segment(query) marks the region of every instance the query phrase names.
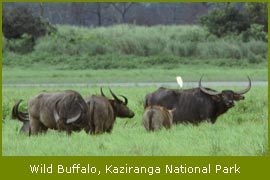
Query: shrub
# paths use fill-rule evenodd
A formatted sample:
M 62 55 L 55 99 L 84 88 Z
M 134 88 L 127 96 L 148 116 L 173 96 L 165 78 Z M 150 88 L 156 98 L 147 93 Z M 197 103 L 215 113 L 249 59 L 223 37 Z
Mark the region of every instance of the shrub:
M 237 8 L 231 5 L 232 4 L 227 4 L 227 5 L 217 8 L 210 10 L 208 14 L 201 17 L 200 19 L 200 23 L 204 26 L 206 26 L 211 33 L 219 37 L 225 36 L 226 35 L 230 33 L 234 33 L 238 34 L 243 31 L 244 31 L 248 28 L 248 24 L 245 18 L 244 17 Z
M 18 8 L 8 9 L 4 9 L 3 11 L 2 24 L 2 28 L 4 36 L 7 40 L 11 40 L 8 42 L 8 46 L 9 50 L 20 53 L 27 53 L 33 50 L 34 44 L 35 46 L 35 41 L 38 37 L 43 36 L 48 33 L 55 31 L 56 29 L 49 24 L 49 23 L 42 20 L 41 18 L 33 16 L 32 14 L 27 8 L 23 7 L 16 7 Z
M 269 31 L 268 30 L 268 12 L 267 3 L 257 3 L 251 2 L 253 3 L 246 3 L 244 7 L 243 13 L 244 15 L 247 19 L 250 25 L 251 24 L 258 24 L 263 26 L 262 30 L 265 32 Z
M 268 38 L 268 37 L 267 33 L 262 29 L 264 29 L 264 25 L 256 24 L 251 24 L 250 28 L 246 31 L 242 33 L 242 38 L 244 42 L 245 42 L 249 41 L 253 39 L 253 40 L 257 40 L 267 42 Z
M 247 42 L 242 42 L 240 36 L 234 35 L 229 35 L 222 38 L 218 38 L 214 35 L 209 35 L 205 29 L 198 26 L 171 26 L 145 27 L 133 26 L 129 28 L 122 28 L 122 26 L 115 26 L 103 28 L 86 28 L 71 26 L 58 26 L 58 32 L 38 38 L 34 47 L 34 51 L 28 54 L 22 55 L 8 51 L 3 53 L 3 65 L 10 66 L 23 66 L 23 67 L 40 64 L 53 66 L 60 69 L 102 69 L 123 68 L 127 69 L 134 68 L 145 68 L 155 66 L 161 66 L 165 68 L 171 68 L 176 67 L 181 64 L 195 64 L 198 62 L 204 62 L 215 65 L 226 66 L 242 65 L 244 63 L 263 63 L 267 62 L 267 42 L 259 40 L 251 40 Z M 25 48 L 28 40 L 31 39 L 29 35 L 24 35 L 21 39 L 6 41 L 3 38 L 3 48 L 13 47 L 12 50 L 18 52 L 20 47 Z M 117 34 L 121 31 L 121 35 Z
M 8 42 L 8 46 L 7 44 L 8 49 L 14 52 L 23 54 L 28 53 L 32 51 L 34 46 L 34 40 L 31 36 L 27 34 L 23 34 L 21 38 L 19 39 L 13 39 L 9 41 Z
M 236 35 L 242 33 L 242 39 L 245 43 L 251 39 L 267 41 L 267 30 L 268 26 L 267 21 L 268 23 L 267 8 L 267 3 L 246 3 L 243 9 L 238 9 L 228 2 L 223 5 L 215 8 L 211 10 L 205 15 L 200 17 L 199 22 L 209 30 L 209 32 L 219 37 L 222 37 L 233 34 Z
M 48 22 L 44 22 L 40 17 L 36 17 L 32 15 L 32 14 L 27 8 L 23 7 L 16 7 L 18 8 L 9 9 L 5 9 L 4 8 L 2 21 L 3 31 L 4 36 L 8 39 L 16 39 L 21 38 L 23 34 L 27 34 L 31 35 L 35 39 L 46 34 L 54 29 Z
M 261 63 L 263 60 L 261 56 L 259 55 L 253 54 L 255 53 L 249 53 L 248 57 L 248 61 L 249 63 L 254 64 Z
M 2 37 L 2 52 L 4 53 L 7 49 L 8 48 L 7 45 L 7 40 L 3 35 Z

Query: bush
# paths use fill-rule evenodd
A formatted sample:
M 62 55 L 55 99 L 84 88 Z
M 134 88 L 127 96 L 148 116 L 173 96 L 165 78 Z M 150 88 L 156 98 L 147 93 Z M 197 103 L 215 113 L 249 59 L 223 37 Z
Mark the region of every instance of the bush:
M 8 39 L 16 39 L 20 38 L 25 34 L 31 35 L 34 39 L 36 39 L 41 36 L 43 36 L 47 33 L 54 31 L 55 31 L 55 28 L 51 26 L 48 22 L 43 21 L 40 17 L 36 17 L 32 15 L 32 14 L 27 8 L 23 7 L 16 7 L 18 8 L 8 9 L 4 9 L 3 11 L 2 24 L 3 32 L 4 36 Z
M 253 54 L 252 52 L 248 57 L 248 61 L 249 63 L 254 64 L 261 63 L 263 60 L 261 56 Z
M 25 67 L 35 65 L 39 65 L 44 66 L 48 65 L 60 69 L 102 69 L 123 68 L 127 69 L 134 68 L 144 68 L 157 66 L 169 69 L 182 64 L 195 64 L 199 62 L 216 65 L 225 66 L 243 66 L 247 63 L 267 63 L 267 42 L 259 40 L 253 40 L 246 42 L 241 41 L 242 36 L 230 35 L 218 39 L 215 35 L 209 35 L 205 29 L 198 26 L 169 26 L 149 27 L 133 26 L 130 28 L 123 28 L 123 26 L 116 26 L 104 28 L 86 28 L 71 26 L 59 26 L 57 32 L 37 39 L 33 52 L 23 55 L 7 51 L 8 46 L 13 48 L 12 50 L 18 52 L 18 49 L 26 47 L 27 41 L 30 36 L 25 35 L 20 39 L 8 42 L 3 39 L 3 47 L 5 51 L 3 54 L 3 65 L 8 66 L 21 66 Z M 121 30 L 121 36 L 118 34 Z
M 264 32 L 264 25 L 256 24 L 251 24 L 250 28 L 246 31 L 242 33 L 242 38 L 244 42 L 250 41 L 251 40 L 255 40 L 267 42 L 268 38 L 268 36 L 266 32 Z
M 225 36 L 225 35 L 233 33 L 239 34 L 240 33 L 248 28 L 248 24 L 245 18 L 236 7 L 232 6 L 231 4 L 227 4 L 227 5 L 217 8 L 210 10 L 208 14 L 201 17 L 200 19 L 200 23 L 208 28 L 209 32 L 219 37 Z
M 238 9 L 231 4 L 227 2 L 225 5 L 215 8 L 209 11 L 206 15 L 202 16 L 199 20 L 201 24 L 207 28 L 209 32 L 219 37 L 222 37 L 230 35 L 236 35 L 241 34 L 243 42 L 251 41 L 249 40 L 251 39 L 267 41 L 267 31 L 268 23 L 267 25 L 268 20 L 267 15 L 267 3 L 246 3 L 242 10 Z
M 268 32 L 268 12 L 267 3 L 257 3 L 251 2 L 253 3 L 246 3 L 244 7 L 243 13 L 244 15 L 248 20 L 249 24 L 258 24 L 263 26 L 262 30 L 265 32 Z
M 7 49 L 7 40 L 3 35 L 2 37 L 2 53 L 4 53 Z
M 34 46 L 34 40 L 31 36 L 27 34 L 23 34 L 21 38 L 19 39 L 13 39 L 9 41 L 8 42 L 7 48 L 11 51 L 18 53 L 19 53 L 23 54 L 28 53 L 32 51 Z

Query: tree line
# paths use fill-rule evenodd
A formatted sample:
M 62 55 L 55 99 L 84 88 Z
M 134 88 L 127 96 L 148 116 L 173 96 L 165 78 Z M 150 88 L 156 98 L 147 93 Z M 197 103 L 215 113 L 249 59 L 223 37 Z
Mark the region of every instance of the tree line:
M 214 3 L 137 3 L 133 2 L 111 3 L 91 3 L 87 2 L 55 3 L 16 3 L 3 3 L 3 9 L 17 7 L 21 6 L 26 7 L 34 14 L 43 17 L 48 20 L 53 24 L 66 24 L 84 26 L 105 26 L 123 23 L 130 23 L 140 25 L 154 25 L 161 24 L 165 25 L 178 24 L 193 24 L 197 23 L 197 17 L 208 12 L 209 9 L 217 5 Z M 241 7 L 243 3 L 236 3 L 236 7 Z
M 117 24 L 132 24 L 148 26 L 155 25 L 200 24 L 208 29 L 208 31 L 218 37 L 222 37 L 229 34 L 242 35 L 245 42 L 251 38 L 259 40 L 267 41 L 268 23 L 267 3 L 180 3 L 138 3 L 132 2 L 110 3 L 91 3 L 87 2 L 55 3 L 49 3 L 39 2 L 37 3 L 3 3 L 3 12 L 2 23 L 4 36 L 8 39 L 16 39 L 21 38 L 23 34 L 31 35 L 30 40 L 34 41 L 37 37 L 42 36 L 55 30 L 52 24 L 64 24 L 93 27 L 102 26 L 107 26 Z

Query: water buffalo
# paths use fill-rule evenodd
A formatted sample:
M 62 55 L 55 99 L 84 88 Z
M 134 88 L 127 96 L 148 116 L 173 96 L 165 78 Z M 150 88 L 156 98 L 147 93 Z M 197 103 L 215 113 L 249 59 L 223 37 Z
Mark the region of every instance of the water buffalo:
M 91 134 L 97 134 L 106 132 L 110 133 L 112 131 L 113 127 L 116 117 L 125 118 L 125 117 L 132 118 L 135 114 L 127 107 L 128 101 L 127 97 L 121 96 L 124 98 L 124 102 L 119 99 L 110 89 L 110 92 L 114 99 L 108 99 L 104 94 L 101 87 L 101 95 L 93 95 L 90 97 L 85 99 L 88 105 L 89 109 L 90 116 L 90 120 L 88 123 L 88 128 L 86 128 L 86 131 Z
M 167 129 L 171 128 L 173 120 L 173 111 L 175 111 L 175 109 L 173 110 L 168 110 L 167 108 L 160 106 L 150 106 L 146 108 L 143 115 L 143 124 L 147 131 L 154 131 L 159 129 L 163 127 L 163 126 Z
M 20 130 L 20 133 L 29 133 L 30 125 L 29 120 L 28 113 L 20 112 L 18 111 L 19 107 L 19 105 L 22 101 L 23 100 L 19 100 L 14 106 L 12 110 L 12 119 L 16 119 L 22 122 L 23 124 Z
M 196 124 L 200 122 L 205 120 L 209 120 L 213 123 L 215 123 L 217 118 L 228 110 L 234 106 L 234 101 L 244 100 L 243 94 L 247 93 L 251 87 L 251 81 L 248 76 L 249 84 L 246 89 L 237 92 L 230 90 L 224 90 L 220 92 L 214 90 L 209 88 L 202 87 L 201 82 L 202 78 L 200 79 L 198 88 L 187 89 L 183 90 L 170 89 L 162 87 L 152 93 L 146 95 L 144 105 L 145 108 L 151 105 L 157 105 L 165 107 L 168 109 L 177 109 L 174 113 L 173 120 L 174 123 L 188 122 Z
M 86 103 L 79 93 L 75 91 L 69 90 L 64 91 L 48 92 L 43 92 L 36 96 L 30 99 L 28 103 L 28 109 L 30 128 L 30 134 L 36 134 L 41 132 L 45 132 L 49 129 L 53 129 L 64 130 L 70 135 L 73 129 L 77 130 L 81 129 L 85 127 L 88 121 L 88 108 Z
M 19 110 L 19 106 L 22 101 L 23 100 L 19 100 L 14 106 L 12 110 L 12 119 L 16 119 L 22 122 L 23 122 L 23 124 L 20 130 L 21 133 L 30 133 L 30 125 L 29 114 L 26 112 L 20 112 Z M 71 126 L 72 131 L 79 131 L 84 127 L 79 126 Z M 59 118 L 58 116 L 60 116 L 55 112 L 54 111 L 56 117 Z M 45 129 L 44 129 L 45 131 L 47 130 Z

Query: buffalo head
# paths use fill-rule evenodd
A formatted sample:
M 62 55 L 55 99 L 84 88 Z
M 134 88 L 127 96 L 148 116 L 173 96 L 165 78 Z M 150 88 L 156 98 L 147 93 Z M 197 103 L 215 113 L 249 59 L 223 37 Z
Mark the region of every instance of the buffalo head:
M 121 95 L 120 95 L 124 100 L 125 101 L 120 100 L 112 91 L 113 90 L 109 89 L 111 94 L 112 95 L 114 99 L 113 100 L 109 100 L 114 110 L 116 116 L 122 118 L 126 118 L 124 117 L 130 118 L 134 117 L 134 112 L 127 107 L 128 101 L 128 100 L 125 96 Z M 105 97 L 106 97 L 103 92 L 101 87 L 101 95 Z
M 242 99 L 246 98 L 242 95 L 249 91 L 251 87 L 251 81 L 249 77 L 247 77 L 249 81 L 249 84 L 247 88 L 243 90 L 240 91 L 224 90 L 220 92 L 212 90 L 211 89 L 202 87 L 201 84 L 202 76 L 199 82 L 199 87 L 201 91 L 208 95 L 212 96 L 212 99 L 218 102 L 223 102 L 227 108 L 233 107 L 234 105 L 234 101 L 244 100 Z

